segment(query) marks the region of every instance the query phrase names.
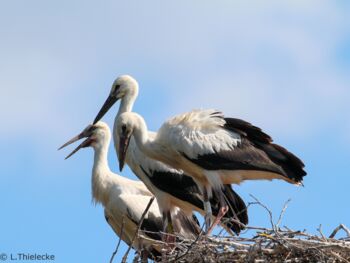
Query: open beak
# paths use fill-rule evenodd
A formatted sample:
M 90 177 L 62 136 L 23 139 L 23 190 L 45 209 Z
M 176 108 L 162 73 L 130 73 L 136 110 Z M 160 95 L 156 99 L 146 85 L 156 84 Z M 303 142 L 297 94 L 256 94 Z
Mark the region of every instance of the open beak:
M 86 138 L 88 138 L 87 139 L 83 141 L 80 145 L 69 154 L 65 159 L 67 159 L 70 157 L 82 148 L 90 146 L 93 141 L 94 140 L 90 137 L 92 134 L 93 129 L 91 128 L 94 126 L 90 125 L 88 127 L 84 129 L 84 131 L 79 134 L 71 139 L 59 148 L 58 150 L 60 150 L 65 147 L 81 139 Z
M 116 102 L 120 99 L 119 98 L 109 95 L 105 102 L 98 113 L 93 122 L 93 124 L 96 124 L 106 113 L 114 104 Z
M 120 173 L 123 169 L 125 164 L 126 153 L 130 142 L 131 136 L 131 134 L 123 134 L 120 136 L 119 145 L 119 154 L 118 152 L 119 167 Z
M 94 140 L 90 137 L 89 137 L 85 140 L 76 148 L 65 158 L 65 160 L 69 158 L 77 152 L 82 148 L 89 147 L 93 141 Z

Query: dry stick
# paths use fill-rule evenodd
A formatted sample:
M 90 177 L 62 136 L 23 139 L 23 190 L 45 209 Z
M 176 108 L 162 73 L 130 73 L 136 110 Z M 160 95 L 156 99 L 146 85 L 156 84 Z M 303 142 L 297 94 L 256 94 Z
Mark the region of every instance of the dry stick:
M 257 231 L 258 235 L 252 238 L 230 237 L 220 240 L 221 237 L 212 239 L 208 238 L 205 244 L 198 242 L 199 238 L 183 250 L 181 254 L 178 253 L 169 257 L 168 260 L 172 262 L 179 260 L 186 260 L 189 262 L 196 259 L 200 261 L 200 257 L 206 256 L 210 257 L 213 261 L 228 257 L 233 261 L 236 260 L 240 262 L 245 259 L 250 255 L 256 254 L 250 258 L 258 262 L 265 262 L 269 259 L 277 259 L 277 257 L 285 257 L 286 262 L 292 262 L 298 260 L 299 256 L 304 254 L 309 258 L 314 258 L 319 261 L 324 261 L 328 258 L 333 258 L 340 261 L 349 262 L 350 248 L 350 242 L 338 240 L 323 239 L 322 234 L 319 236 L 314 236 L 303 231 L 294 231 L 286 227 L 279 229 L 273 223 L 272 228 L 247 227 Z M 346 233 L 350 232 L 344 225 L 340 225 L 335 231 L 334 237 L 340 229 L 344 229 Z M 262 205 L 255 197 L 256 203 L 269 211 L 266 206 Z M 281 223 L 285 208 L 281 213 L 279 223 Z M 271 222 L 272 214 L 269 213 Z M 221 252 L 223 248 L 227 252 Z M 322 233 L 320 225 L 319 232 Z M 264 231 L 260 234 L 258 231 Z
M 322 224 L 320 224 L 319 228 L 317 230 L 320 234 L 323 240 L 326 241 L 327 240 L 322 231 Z
M 233 216 L 235 217 L 228 219 L 230 218 L 224 219 L 223 217 L 222 222 L 222 224 L 230 223 L 231 222 L 235 223 L 239 225 L 243 228 L 242 230 L 246 229 L 247 226 L 240 221 L 238 217 L 238 215 L 243 214 L 241 213 L 246 212 L 251 204 L 247 204 L 249 205 L 243 210 L 237 213 L 234 210 L 231 205 L 228 201 L 228 198 L 225 196 L 224 196 L 226 203 L 232 211 L 234 215 Z M 218 237 L 222 236 L 225 231 L 229 234 L 232 235 L 232 233 L 228 232 L 224 227 L 219 233 L 217 236 Z
M 291 199 L 287 200 L 280 214 L 277 224 L 274 224 L 273 220 L 273 216 L 272 212 L 267 206 L 263 204 L 254 196 L 250 194 L 250 196 L 254 199 L 257 204 L 261 206 L 269 213 L 270 223 L 274 234 L 278 237 L 280 236 L 279 233 L 279 225 L 281 222 L 281 221 Z M 284 244 L 282 242 L 279 238 L 277 242 L 285 248 L 288 249 L 288 247 Z
M 225 195 L 224 198 L 226 203 L 233 213 L 233 218 L 231 218 L 237 220 L 241 223 L 236 212 L 234 210 L 229 202 L 227 197 Z M 221 235 L 222 231 L 220 231 L 219 236 Z M 220 219 L 223 221 L 224 218 Z M 220 205 L 220 202 L 219 203 Z
M 201 228 L 200 232 L 196 239 L 194 240 L 192 244 L 191 243 L 187 250 L 182 256 L 178 257 L 175 258 L 173 262 L 176 262 L 185 257 L 190 251 L 194 245 L 194 244 L 198 242 L 199 238 L 201 237 L 203 233 L 203 229 L 205 224 L 203 224 Z
M 347 236 L 350 237 L 350 231 L 344 224 L 340 224 L 332 233 L 329 237 L 330 238 L 334 238 L 338 232 L 342 229 L 346 232 Z
M 271 211 L 267 206 L 263 204 L 254 196 L 250 194 L 251 197 L 255 200 L 256 204 L 257 204 L 263 207 L 268 212 L 270 220 L 270 223 L 274 231 L 277 232 L 275 226 L 274 222 L 273 221 L 273 216 Z
M 129 246 L 128 249 L 123 257 L 122 262 L 125 263 L 127 259 L 129 253 L 131 249 L 132 245 L 134 242 L 137 236 L 145 217 L 153 202 L 155 198 L 154 195 L 150 200 L 146 208 L 141 217 L 141 219 L 138 225 L 137 229 Z
M 232 252 L 227 253 L 227 256 L 237 256 L 237 253 L 240 253 L 240 257 L 244 254 L 246 257 L 250 252 L 264 253 L 264 255 L 259 255 L 265 257 L 271 255 L 277 255 L 280 253 L 280 249 L 277 247 L 272 249 L 268 249 L 269 245 L 265 245 L 267 239 L 272 240 L 277 243 L 280 243 L 280 241 L 288 242 L 292 241 L 287 251 L 288 254 L 292 253 L 294 254 L 289 255 L 291 258 L 286 262 L 292 262 L 295 255 L 299 250 L 301 254 L 302 253 L 308 253 L 309 256 L 314 256 L 320 260 L 325 259 L 331 256 L 341 259 L 340 257 L 344 258 L 344 256 L 339 254 L 335 255 L 329 250 L 335 248 L 340 249 L 344 252 L 349 250 L 350 243 L 347 243 L 345 247 L 343 242 L 335 242 L 329 243 L 329 241 L 323 241 L 319 238 L 316 240 L 320 242 L 312 242 L 312 240 L 294 239 L 284 237 L 288 236 L 288 232 L 283 230 L 279 232 L 279 236 L 270 229 L 266 232 L 273 232 L 272 239 L 268 235 L 265 237 L 260 237 L 257 239 L 246 239 L 246 241 L 250 241 L 252 243 L 245 249 L 235 249 L 236 255 L 230 253 Z M 213 260 L 219 256 L 225 256 L 220 252 L 216 252 L 214 248 L 218 248 L 216 243 L 210 240 L 212 243 L 206 244 L 205 251 L 201 250 L 199 251 L 206 252 L 210 253 Z M 309 238 L 313 236 L 304 233 L 299 233 L 295 231 L 291 231 L 290 235 L 291 234 L 298 236 L 307 237 Z M 201 255 L 201 252 L 196 251 L 197 247 L 194 246 L 192 250 L 195 250 L 197 254 Z M 228 242 L 226 245 L 231 246 L 234 245 Z M 231 239 L 238 241 L 235 237 Z M 256 262 L 263 262 L 258 259 Z M 264 260 L 264 258 L 260 258 L 260 260 Z
M 283 208 L 280 214 L 278 221 L 276 225 L 277 228 L 279 228 L 279 226 L 285 213 L 289 203 L 291 202 L 291 199 L 288 199 L 285 203 Z
M 222 238 L 225 234 L 226 233 L 230 234 L 230 235 L 232 234 L 227 231 L 226 230 L 223 226 L 222 228 L 217 236 L 219 237 L 222 236 Z M 227 218 L 226 219 L 222 219 L 221 222 L 222 224 L 226 224 L 229 223 L 230 220 Z
M 113 263 L 113 261 L 118 251 L 119 247 L 121 243 L 122 238 L 124 229 L 124 223 L 125 223 L 124 219 L 125 219 L 124 215 L 122 217 L 122 221 L 121 232 L 120 234 L 118 243 L 116 248 L 112 255 L 111 260 L 110 258 L 110 263 Z
M 342 257 L 336 253 L 332 251 L 331 250 L 331 254 L 338 258 L 340 261 L 341 262 L 349 263 L 350 262 L 346 259 Z

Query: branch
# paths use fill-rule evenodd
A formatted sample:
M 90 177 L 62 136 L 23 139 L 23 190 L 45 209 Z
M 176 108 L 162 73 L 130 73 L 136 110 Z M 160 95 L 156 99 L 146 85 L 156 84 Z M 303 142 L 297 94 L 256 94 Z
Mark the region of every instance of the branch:
M 267 228 L 263 227 L 247 226 L 246 234 L 244 236 L 224 236 L 209 237 L 199 234 L 195 241 L 191 240 L 183 239 L 179 236 L 180 242 L 176 242 L 174 248 L 163 260 L 169 262 L 235 262 L 239 263 L 248 262 L 319 262 L 346 262 L 350 263 L 350 230 L 344 225 L 339 225 L 327 239 L 323 234 L 320 225 L 317 230 L 318 234 L 313 234 L 307 233 L 306 230 L 300 231 L 293 230 L 285 226 L 279 227 L 289 204 L 290 200 L 286 202 L 279 216 L 277 224 L 274 224 L 273 215 L 270 209 L 256 198 L 252 196 L 255 201 L 250 204 L 258 204 L 268 211 L 271 227 Z M 348 237 L 339 239 L 334 238 L 341 229 L 345 231 Z M 127 255 L 122 259 L 125 262 Z
M 125 263 L 126 263 L 127 258 L 129 253 L 136 238 L 138 235 L 138 231 L 139 233 L 142 224 L 146 215 L 150 208 L 155 198 L 154 195 L 150 200 L 145 210 L 142 215 L 139 223 L 135 233 L 131 242 L 128 248 L 128 249 L 123 257 L 122 262 Z
M 275 228 L 275 225 L 273 221 L 273 216 L 271 211 L 267 206 L 263 204 L 254 196 L 250 194 L 251 197 L 255 200 L 255 204 L 257 204 L 264 208 L 268 213 L 269 215 L 270 223 L 273 229 L 277 232 Z
M 118 251 L 119 247 L 121 243 L 122 238 L 124 229 L 124 222 L 125 224 L 124 218 L 125 220 L 124 216 L 123 214 L 122 221 L 121 231 L 118 243 L 116 248 L 112 255 L 111 260 L 110 258 L 110 263 L 113 263 L 113 261 Z
M 350 237 L 350 231 L 345 225 L 341 224 L 332 232 L 332 233 L 329 238 L 334 238 L 338 232 L 342 229 L 345 231 L 349 239 Z
M 279 226 L 285 213 L 289 203 L 291 202 L 291 199 L 288 199 L 284 205 L 284 206 L 280 214 L 278 221 L 276 225 L 277 228 L 279 228 Z

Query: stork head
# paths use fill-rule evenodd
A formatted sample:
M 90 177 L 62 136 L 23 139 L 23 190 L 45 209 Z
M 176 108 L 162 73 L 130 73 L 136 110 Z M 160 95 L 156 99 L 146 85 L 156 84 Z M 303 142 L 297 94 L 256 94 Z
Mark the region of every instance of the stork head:
M 138 93 L 138 84 L 136 80 L 132 77 L 128 75 L 120 75 L 114 82 L 111 89 L 110 93 L 108 97 L 95 118 L 93 124 L 97 123 L 107 112 L 119 99 L 133 100 L 137 97 Z
M 62 146 L 59 149 L 59 150 L 81 139 L 86 138 L 83 142 L 68 155 L 65 159 L 67 159 L 80 150 L 81 148 L 92 147 L 96 150 L 96 149 L 100 149 L 107 146 L 108 147 L 111 135 L 110 134 L 110 130 L 107 124 L 103 122 L 99 122 L 97 123 L 91 126 L 91 124 L 86 127 L 81 133 L 74 137 Z
M 127 150 L 129 146 L 130 140 L 133 134 L 135 134 L 138 130 L 139 132 L 140 122 L 143 121 L 142 117 L 135 113 L 131 112 L 126 112 L 122 114 L 121 114 L 118 119 L 116 125 L 117 134 L 117 138 L 119 138 L 119 149 L 116 150 L 118 151 L 119 165 L 120 170 L 121 172 L 124 166 Z

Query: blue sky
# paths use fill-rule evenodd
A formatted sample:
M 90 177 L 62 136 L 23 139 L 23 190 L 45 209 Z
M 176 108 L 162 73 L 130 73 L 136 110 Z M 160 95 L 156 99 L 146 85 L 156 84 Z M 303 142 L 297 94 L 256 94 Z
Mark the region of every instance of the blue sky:
M 0 222 L 0 253 L 50 253 L 56 255 L 56 262 L 107 262 L 118 240 L 104 220 L 102 208 L 91 204 L 90 182 L 93 150 L 84 150 L 68 161 L 64 161 L 65 152 L 56 152 L 60 145 L 90 123 L 105 99 L 115 78 L 124 73 L 133 75 L 140 82 L 140 94 L 135 110 L 144 116 L 150 128 L 156 130 L 169 116 L 196 108 L 218 108 L 228 116 L 239 117 L 254 123 L 273 136 L 276 142 L 285 146 L 303 159 L 308 173 L 304 188 L 297 188 L 282 182 L 250 182 L 234 188 L 249 202 L 251 193 L 270 207 L 277 217 L 286 199 L 292 199 L 283 222 L 290 227 L 315 232 L 320 223 L 326 235 L 341 222 L 350 225 L 350 213 L 348 208 L 350 179 L 348 170 L 350 138 L 350 30 L 348 1 L 233 1 L 229 0 L 213 1 L 106 1 L 97 6 L 95 1 L 1 1 L 0 8 L 0 90 L 0 117 L 3 123 L 0 130 L 1 155 L 0 196 L 1 217 Z M 251 225 L 269 225 L 268 216 L 260 207 L 252 207 L 249 212 Z M 111 148 L 109 160 L 112 170 L 117 171 L 115 155 Z M 103 119 L 111 125 L 117 106 Z M 124 170 L 123 176 L 133 177 L 129 170 Z M 126 250 L 123 246 L 118 257 Z

